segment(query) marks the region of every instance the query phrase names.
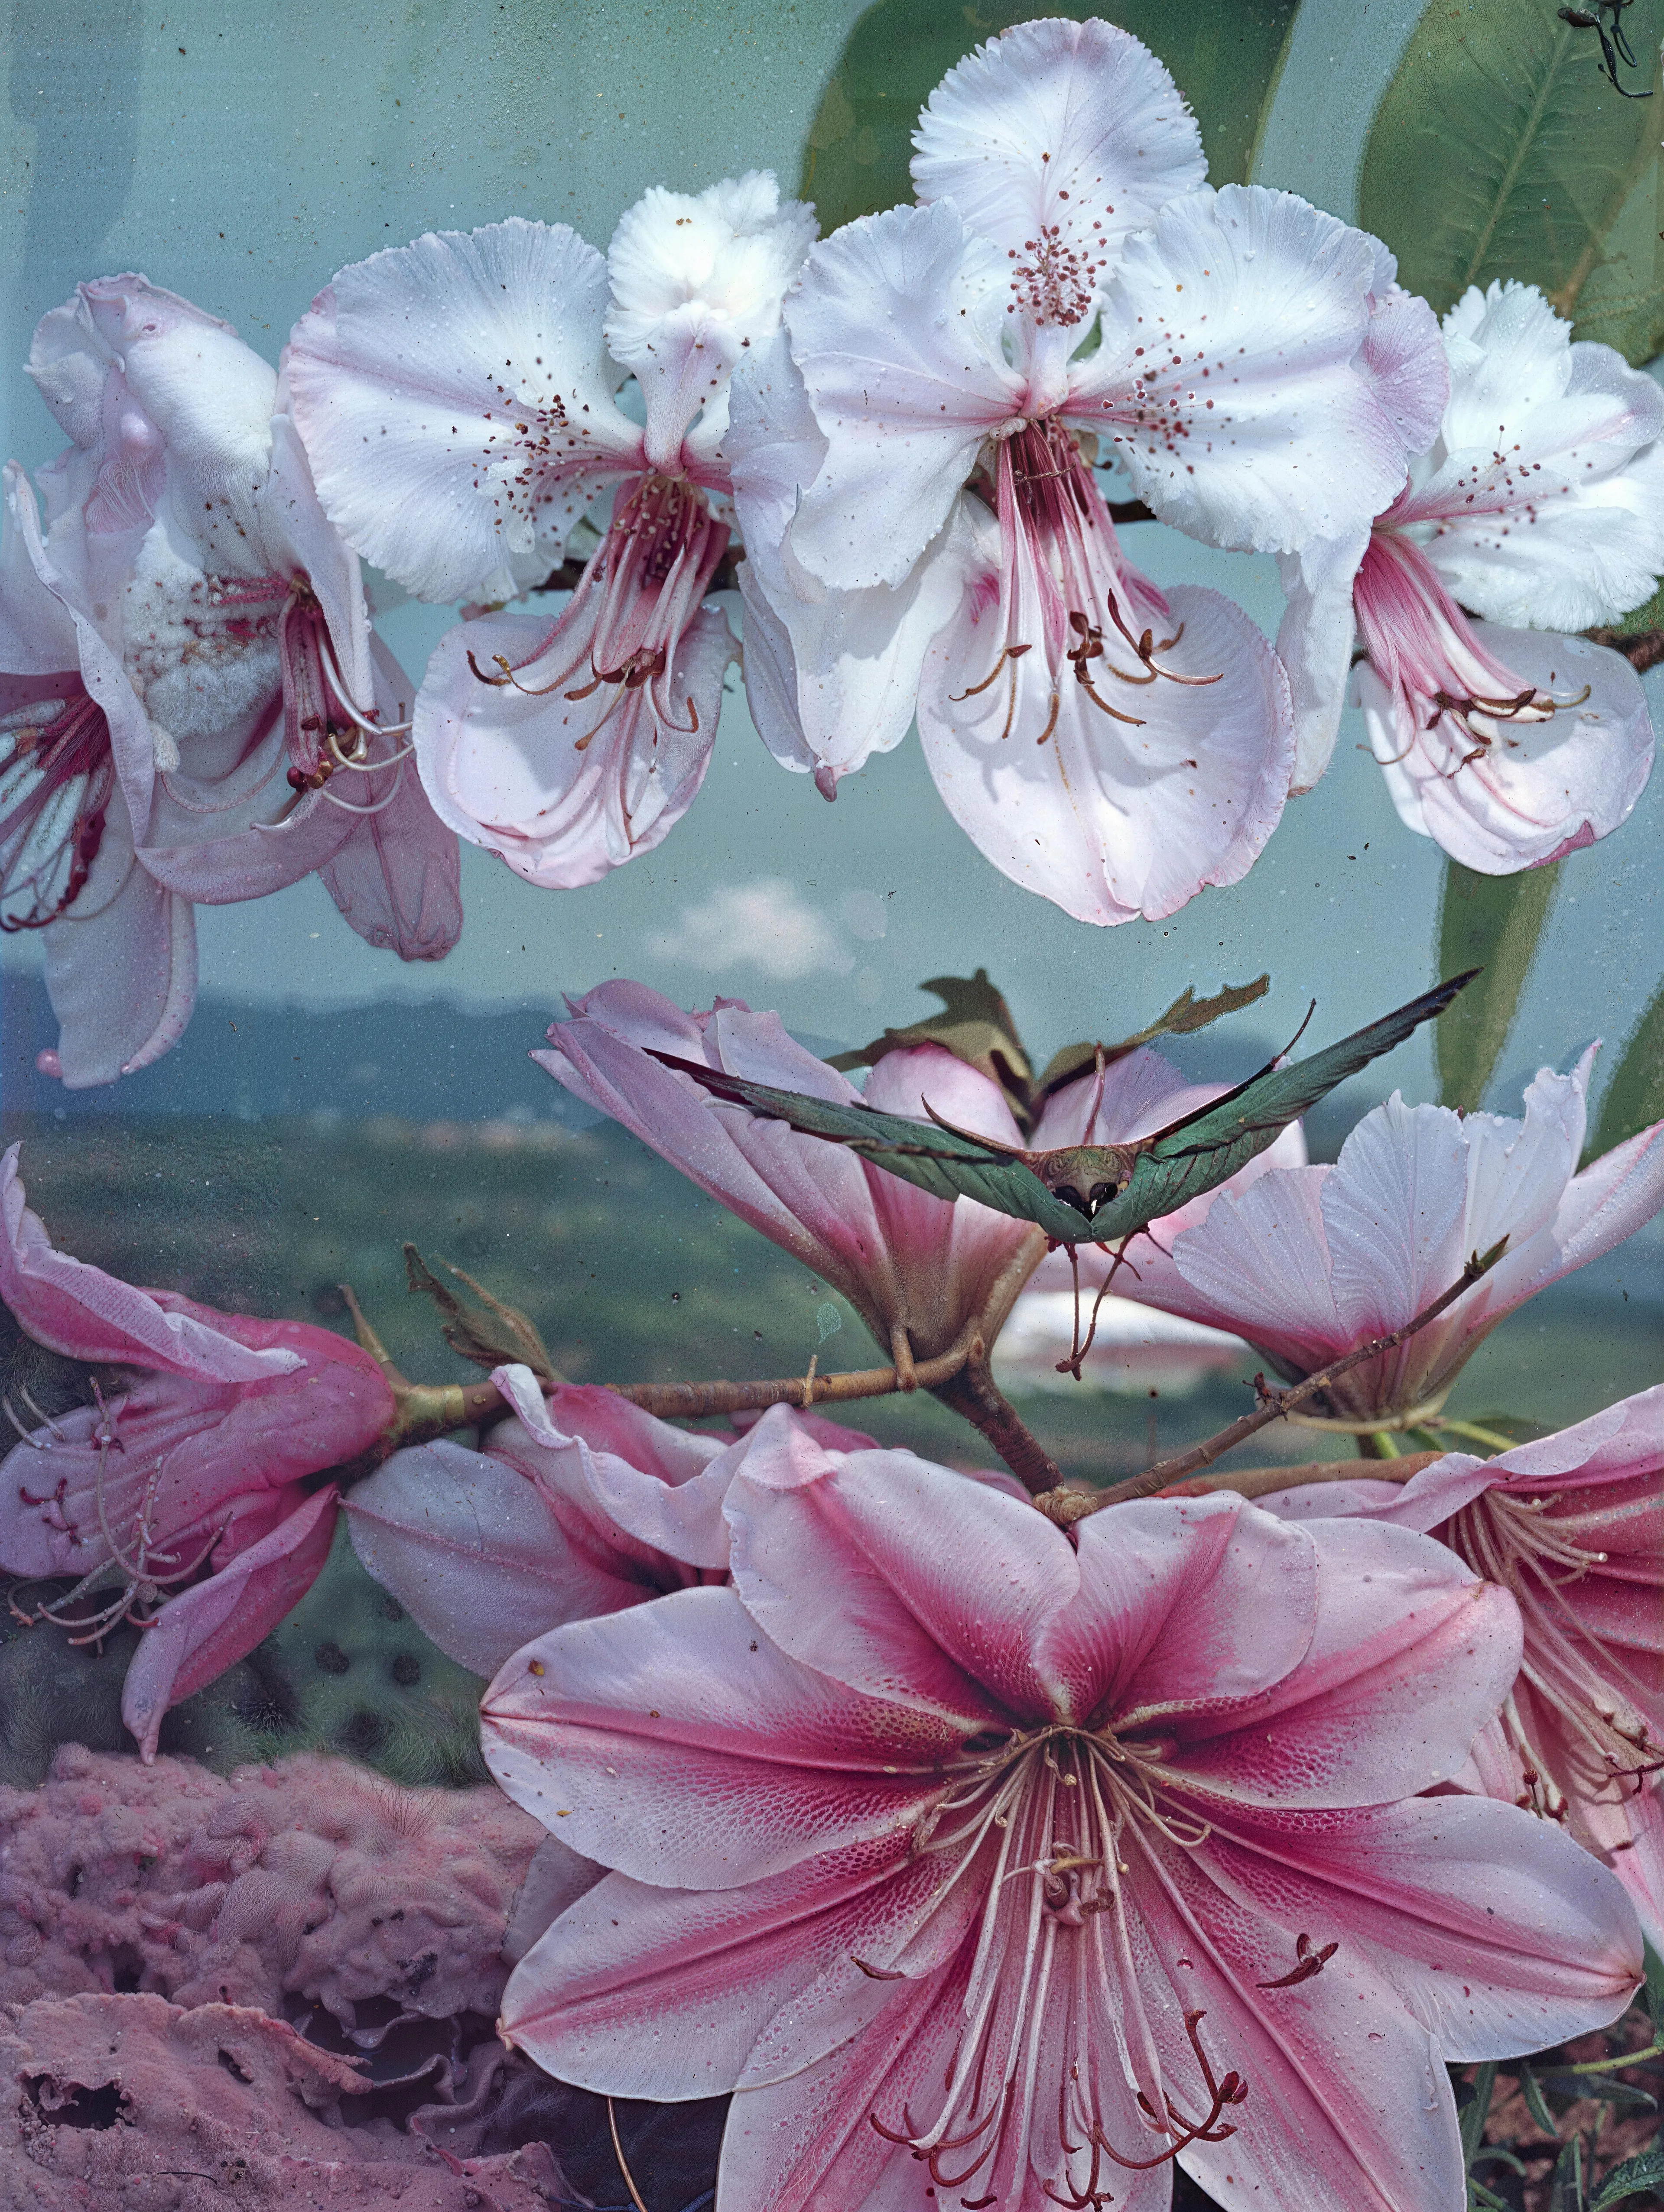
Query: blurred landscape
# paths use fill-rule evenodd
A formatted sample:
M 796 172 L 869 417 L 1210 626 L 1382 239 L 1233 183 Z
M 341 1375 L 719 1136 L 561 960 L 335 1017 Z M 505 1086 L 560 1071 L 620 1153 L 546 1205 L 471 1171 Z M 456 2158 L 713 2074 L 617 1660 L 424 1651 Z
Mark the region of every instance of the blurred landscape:
M 320 1112 L 268 1117 L 5 1113 L 5 1141 L 21 1140 L 27 1194 L 58 1247 L 137 1283 L 177 1290 L 215 1306 L 348 1327 L 338 1285 L 350 1282 L 400 1366 L 413 1377 L 439 1382 L 474 1373 L 443 1344 L 431 1305 L 406 1290 L 400 1245 L 411 1239 L 432 1264 L 448 1258 L 536 1321 L 560 1370 L 576 1382 L 659 1381 L 801 1375 L 817 1352 L 822 1372 L 878 1364 L 881 1358 L 846 1302 L 610 1122 L 576 1129 L 521 1109 L 485 1121 Z M 1459 1417 L 1500 1412 L 1557 1427 L 1664 1378 L 1664 1241 L 1656 1226 L 1513 1315 L 1487 1341 L 1460 1378 L 1448 1410 Z M 1213 1431 L 1249 1407 L 1250 1359 L 1181 1395 L 1069 1386 L 1021 1396 L 1022 1413 L 1069 1473 L 1100 1483 L 1117 1479 Z M 880 1438 L 962 1464 L 986 1457 L 978 1438 L 955 1416 L 923 1395 L 859 1402 L 844 1417 Z M 1315 1431 L 1270 1428 L 1234 1464 L 1345 1456 L 1347 1444 Z M 552 1106 L 562 1094 L 534 1068 Z

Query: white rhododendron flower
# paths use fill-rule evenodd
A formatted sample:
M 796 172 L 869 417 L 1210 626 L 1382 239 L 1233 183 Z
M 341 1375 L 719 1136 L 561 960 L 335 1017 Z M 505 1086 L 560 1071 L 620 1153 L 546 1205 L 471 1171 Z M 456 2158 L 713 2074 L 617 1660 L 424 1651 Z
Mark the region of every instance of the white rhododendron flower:
M 1283 565 L 1290 603 L 1277 641 L 1293 686 L 1300 745 L 1297 785 L 1308 787 L 1325 769 L 1334 744 L 1356 630 L 1368 659 L 1356 679 L 1371 740 L 1401 818 L 1468 868 L 1494 875 L 1544 864 L 1608 834 L 1625 819 L 1645 786 L 1653 757 L 1653 731 L 1637 677 L 1623 656 L 1566 634 L 1608 623 L 1649 598 L 1664 557 L 1664 391 L 1605 345 L 1577 341 L 1534 286 L 1496 283 L 1468 290 L 1443 320 L 1450 396 L 1437 436 L 1370 532 L 1345 548 L 1324 544 Z
M 1292 726 L 1283 672 L 1242 609 L 1217 592 L 1181 586 L 1164 595 L 1126 561 L 1090 465 L 1112 449 L 1161 517 L 1223 545 L 1284 550 L 1362 528 L 1402 483 L 1407 446 L 1364 349 L 1386 258 L 1374 241 L 1290 195 L 1234 186 L 1207 191 L 1198 131 L 1167 71 L 1136 39 L 1106 24 L 1039 21 L 990 41 L 948 76 L 921 117 L 913 173 L 921 204 L 856 221 L 813 251 L 785 308 L 786 336 L 741 372 L 728 445 L 749 557 L 745 574 L 753 708 L 772 750 L 823 787 L 900 740 L 916 709 L 930 769 L 954 815 L 1000 869 L 1087 921 L 1167 915 L 1201 888 L 1245 874 L 1277 820 L 1293 769 Z
M 661 842 L 697 795 L 715 739 L 724 672 L 737 651 L 725 617 L 705 599 L 728 544 L 728 473 L 720 451 L 734 364 L 776 329 L 781 298 L 814 233 L 811 210 L 780 198 L 772 176 L 755 172 L 692 197 L 654 188 L 625 214 L 606 258 L 569 228 L 514 219 L 468 234 L 431 234 L 340 271 L 297 330 L 289 374 L 325 506 L 351 543 L 422 598 L 504 599 L 543 577 L 563 558 L 574 525 L 608 491 L 613 506 L 600 543 L 553 618 L 494 612 L 458 627 L 435 653 L 415 711 L 422 780 L 442 819 L 539 886 L 586 884 Z M 633 373 L 645 408 L 644 424 L 619 404 L 620 387 Z

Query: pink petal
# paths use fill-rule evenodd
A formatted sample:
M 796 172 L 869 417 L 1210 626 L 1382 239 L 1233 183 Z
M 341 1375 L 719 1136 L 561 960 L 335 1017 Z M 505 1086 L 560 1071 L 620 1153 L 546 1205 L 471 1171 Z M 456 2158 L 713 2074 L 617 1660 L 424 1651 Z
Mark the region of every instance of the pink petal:
M 45 932 L 45 981 L 61 1030 L 52 1071 L 73 1091 L 111 1083 L 160 1059 L 182 1036 L 195 1002 L 197 972 L 194 922 L 189 900 L 162 886 L 134 857 L 120 793 L 114 795 L 99 854 L 74 910 Z
M 678 1592 L 627 1614 L 570 1623 L 516 1653 L 488 1690 L 480 1707 L 486 1762 L 508 1794 L 582 1853 L 655 1885 L 728 1887 L 791 1866 L 814 1852 L 905 1832 L 939 1784 L 934 1764 L 959 1733 L 848 1689 L 798 1664 L 769 1641 L 730 1589 L 707 1588 Z
M 424 792 L 413 761 L 406 759 L 388 773 L 334 779 L 346 805 L 381 809 L 356 819 L 349 815 L 349 838 L 319 873 L 338 909 L 355 932 L 375 947 L 394 950 L 403 961 L 442 959 L 455 945 L 462 928 L 459 851 L 455 836 L 441 823 Z M 414 689 L 377 638 L 370 645 L 375 664 L 377 702 L 385 722 L 405 718 Z
M 1309 1650 L 1319 1616 L 1319 1554 L 1233 1498 L 1220 1496 L 1182 1505 L 1160 1499 L 1134 1503 L 1093 1516 L 1079 1527 L 1080 1589 L 1037 1638 L 1036 1663 L 1050 1681 L 1058 1712 L 1082 1724 L 1113 1717 L 1117 1726 L 1149 1725 L 1153 1717 L 1203 1727 L 1201 1715 L 1223 1713 L 1288 1678 Z
M 652 1588 L 621 1571 L 609 1576 L 589 1559 L 573 1553 L 539 1490 L 525 1471 L 509 1460 L 443 1440 L 397 1453 L 344 1499 L 355 1548 L 369 1572 L 392 1593 L 447 1655 L 488 1680 L 524 1644 L 570 1620 L 613 1613 L 654 1595 Z
M 300 1504 L 279 1526 L 210 1577 L 166 1603 L 155 1626 L 147 1631 L 125 1680 L 122 1717 L 147 1762 L 155 1758 L 162 1714 L 244 1656 L 300 1601 L 322 1567 L 332 1540 L 338 1492 L 332 1483 Z
M 29 1334 L 52 1348 L 82 1360 L 137 1364 L 220 1382 L 253 1382 L 291 1371 L 304 1364 L 299 1352 L 282 1348 L 253 1350 L 186 1312 L 167 1310 L 152 1296 L 52 1248 L 40 1219 L 28 1209 L 18 1166 L 21 1147 L 13 1144 L 0 1164 L 0 1210 L 6 1232 L 0 1243 L 0 1297 Z
M 1181 586 L 1168 595 L 1183 642 L 1161 659 L 1189 678 L 1222 678 L 1221 682 L 1109 688 L 1116 710 L 1143 718 L 1137 727 L 1112 720 L 1074 683 L 1055 694 L 1041 653 L 1012 664 L 1016 706 L 1008 717 L 1008 682 L 1000 679 L 971 698 L 999 653 L 992 602 L 968 594 L 928 654 L 919 705 L 919 730 L 933 777 L 949 810 L 983 853 L 1011 879 L 1048 897 L 1080 920 L 1106 924 L 1171 915 L 1205 884 L 1233 884 L 1246 873 L 1280 817 L 1294 763 L 1287 681 L 1260 632 L 1234 603 L 1214 592 Z M 1059 698 L 1056 724 L 1044 744 L 1033 741 L 1051 720 L 1051 698 Z
M 565 1913 L 512 1976 L 503 2000 L 503 2026 L 511 2040 L 560 2077 L 617 2094 L 678 2100 L 730 2091 L 756 2063 L 754 2052 L 781 2011 L 811 1990 L 821 1996 L 818 2057 L 893 2000 L 893 1986 L 862 1975 L 850 1955 L 864 1945 L 887 1950 L 941 1888 L 944 1870 L 927 1859 L 906 1869 L 907 1838 L 902 1832 L 843 1847 L 743 1887 L 704 1893 L 655 1888 L 615 1873 Z M 648 2039 L 639 2033 L 643 2017 L 654 2019 L 659 2032 Z
M 770 1413 L 741 1447 L 728 1500 L 735 1586 L 757 1623 L 795 1658 L 858 1692 L 975 1728 L 1005 1712 L 1031 1723 L 1050 1712 L 1049 1681 L 1032 1655 L 1041 1626 L 1076 1597 L 1081 1574 L 1067 1538 L 1033 1508 L 899 1450 L 830 1457 Z
M 1181 1747 L 1173 1761 L 1182 1786 L 1244 1805 L 1323 1807 L 1386 1802 L 1447 1781 L 1462 1767 L 1476 1734 L 1507 1696 L 1518 1670 L 1522 1638 L 1518 1608 L 1506 1591 L 1478 1580 L 1466 1563 L 1429 1538 L 1375 1522 L 1329 1520 L 1305 1524 L 1320 1562 L 1316 1627 L 1304 1656 L 1247 1711 L 1174 1716 Z

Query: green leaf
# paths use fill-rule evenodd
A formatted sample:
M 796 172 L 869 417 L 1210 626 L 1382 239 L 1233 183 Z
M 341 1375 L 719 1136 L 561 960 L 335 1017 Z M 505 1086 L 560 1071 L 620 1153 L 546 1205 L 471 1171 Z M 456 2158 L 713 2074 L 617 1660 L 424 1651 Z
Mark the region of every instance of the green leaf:
M 853 218 L 913 198 L 909 167 L 917 113 L 942 77 L 977 45 L 1036 14 L 1029 0 L 972 0 L 955 7 L 937 0 L 878 0 L 855 23 L 831 76 L 808 134 L 800 191 L 817 204 L 823 234 Z M 1095 15 L 1127 29 L 1150 46 L 1171 70 L 1199 122 L 1214 184 L 1244 180 L 1297 0 L 1072 0 L 1046 11 L 1080 21 Z
M 1574 2135 L 1561 2151 L 1553 2172 L 1549 2198 L 1549 2212 L 1587 2212 L 1584 2195 L 1582 2144 L 1581 2136 Z
M 1590 1146 L 1589 1157 L 1600 1155 L 1664 1116 L 1664 986 L 1661 986 L 1626 1043 L 1603 1100 L 1598 1127 Z
M 1565 22 L 1547 0 L 1474 0 L 1461 8 L 1431 0 L 1376 111 L 1362 163 L 1359 220 L 1398 254 L 1400 283 L 1425 295 L 1441 314 L 1471 285 L 1511 278 L 1540 286 L 1561 313 L 1577 320 L 1578 336 L 1600 336 L 1637 362 L 1650 359 L 1664 339 L 1664 262 L 1655 216 L 1660 200 L 1657 100 L 1622 98 L 1605 76 L 1595 32 Z M 1623 21 L 1642 65 L 1624 76 L 1630 89 L 1641 90 L 1654 75 L 1664 22 L 1664 0 L 1635 0 Z
M 1470 2165 L 1480 2148 L 1484 2127 L 1493 2098 L 1497 2069 L 1495 2062 L 1487 2062 L 1476 2068 L 1472 2085 L 1463 2085 L 1458 2094 L 1459 2121 L 1465 2161 Z
M 1580 2077 L 1565 2069 L 1545 2069 L 1540 2076 L 1543 2086 L 1557 2094 L 1607 2103 L 1623 2110 L 1638 2112 L 1656 2111 L 1657 2100 L 1645 2091 L 1616 2079 L 1604 2076 Z
M 1437 968 L 1441 974 L 1478 965 L 1484 971 L 1437 1023 L 1435 1042 L 1442 1103 L 1467 1110 L 1478 1109 L 1503 1047 L 1536 953 L 1558 878 L 1558 863 L 1501 878 L 1479 874 L 1448 860 L 1440 909 Z
M 1086 1042 L 1064 1048 L 1047 1065 L 1033 1090 L 1036 1108 L 1047 1096 L 1094 1068 L 1098 1050 L 1102 1049 L 1106 1065 L 1166 1034 L 1191 1034 L 1263 997 L 1271 985 L 1268 972 L 1245 986 L 1226 987 L 1214 997 L 1197 1001 L 1190 986 L 1148 1027 L 1112 1046 Z
M 1518 2078 L 1523 2100 L 1533 2120 L 1549 2135 L 1557 2139 L 1558 2124 L 1543 2095 L 1542 2088 L 1533 2070 L 1528 2063 L 1521 2063 Z
M 1592 2201 L 1588 2212 L 1609 2212 L 1609 2209 L 1646 2190 L 1664 2195 L 1664 2148 L 1655 2146 L 1616 2166 L 1608 2173 Z
M 947 976 L 927 980 L 918 987 L 942 1000 L 942 1012 L 901 1029 L 889 1028 L 866 1046 L 833 1056 L 828 1064 L 840 1071 L 875 1065 L 889 1052 L 936 1043 L 1002 1085 L 1021 1123 L 1026 1119 L 1033 1080 L 1032 1067 L 1006 1000 L 980 967 L 971 979 Z

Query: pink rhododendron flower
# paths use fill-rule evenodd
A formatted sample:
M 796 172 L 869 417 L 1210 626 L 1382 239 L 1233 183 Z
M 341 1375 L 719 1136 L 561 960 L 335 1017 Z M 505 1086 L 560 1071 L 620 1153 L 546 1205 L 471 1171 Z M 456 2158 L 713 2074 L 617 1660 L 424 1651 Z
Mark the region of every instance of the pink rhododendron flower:
M 1454 1453 L 1398 1486 L 1365 1479 L 1282 1492 L 1261 1501 L 1267 1510 L 1289 1518 L 1349 1514 L 1431 1533 L 1481 1574 L 1513 1592 L 1522 1614 L 1525 1650 L 1520 1675 L 1499 1716 L 1477 1738 L 1472 1776 L 1476 1787 L 1565 1825 L 1577 1840 L 1603 1857 L 1625 1883 L 1654 1945 L 1664 1947 L 1664 1386 L 1630 1397 L 1564 1431 L 1484 1461 Z
M 1102 441 L 1161 518 L 1222 544 L 1284 549 L 1362 526 L 1404 481 L 1405 441 L 1363 350 L 1385 258 L 1375 242 L 1291 196 L 1250 187 L 1207 191 L 1199 133 L 1167 70 L 1131 36 L 1106 23 L 1046 21 L 1005 33 L 950 71 L 921 116 L 912 173 L 921 204 L 856 221 L 813 251 L 784 310 L 786 337 L 741 372 L 728 445 L 748 559 L 743 575 L 753 707 L 771 749 L 832 792 L 837 778 L 899 741 L 915 710 L 932 773 L 953 814 L 997 866 L 1082 919 L 1104 923 L 1171 914 L 1204 885 L 1244 875 L 1278 819 L 1294 762 L 1284 675 L 1255 626 L 1230 599 L 1189 586 L 1162 593 L 1127 562 L 1089 465 Z
M 484 1452 L 447 1439 L 397 1452 L 344 1499 L 356 1550 L 365 1566 L 449 1657 L 490 1678 L 521 1645 L 568 1620 L 619 1611 L 667 1591 L 728 1578 L 728 1540 L 722 1510 L 733 1437 L 690 1432 L 654 1418 L 606 1388 L 560 1385 L 545 1398 L 527 1367 L 498 1368 L 492 1377 L 516 1413 L 492 1428 Z M 813 1413 L 791 1416 L 830 1451 L 864 1449 L 872 1439 Z
M 1611 1249 L 1664 1206 L 1664 1122 L 1638 1133 L 1580 1171 L 1593 1047 L 1569 1076 L 1542 1069 L 1526 1091 L 1523 1121 L 1424 1104 L 1411 1109 L 1397 1093 L 1356 1124 L 1334 1165 L 1272 1170 L 1238 1197 L 1215 1193 L 1204 1221 L 1171 1239 L 1137 1248 L 1137 1278 L 1117 1281 L 1124 1294 L 1246 1337 L 1285 1379 L 1301 1379 L 1372 1338 L 1395 1331 L 1457 1281 L 1468 1258 L 1509 1239 L 1504 1256 L 1438 1318 L 1390 1352 L 1353 1369 L 1293 1419 L 1357 1432 L 1413 1426 L 1436 1415 L 1462 1364 L 1504 1316 L 1548 1285 Z
M 1468 290 L 1443 319 L 1450 396 L 1435 437 L 1370 532 L 1343 546 L 1320 544 L 1283 567 L 1290 605 L 1277 641 L 1293 684 L 1301 748 L 1295 782 L 1306 788 L 1324 772 L 1334 744 L 1356 629 L 1368 658 L 1356 679 L 1372 743 L 1401 819 L 1470 868 L 1494 875 L 1543 864 L 1608 834 L 1625 819 L 1646 784 L 1654 750 L 1651 724 L 1636 672 L 1622 656 L 1564 634 L 1609 623 L 1649 599 L 1664 557 L 1664 392 L 1608 346 L 1577 341 L 1535 287 L 1499 282 Z
M 765 1416 L 728 1491 L 735 1585 L 680 1592 L 622 1617 L 569 1625 L 515 1657 L 482 1704 L 488 1760 L 510 1796 L 611 1874 L 562 1915 L 517 1968 L 503 1999 L 503 2032 L 559 2077 L 614 2095 L 682 2099 L 734 2089 L 717 2191 L 722 2212 L 826 2204 L 850 2212 L 944 2202 L 1161 2206 L 1175 2159 L 1223 2203 L 1453 2212 L 1464 2202 L 1462 2154 L 1444 2062 L 1530 2050 L 1615 2018 L 1639 1975 L 1641 1935 L 1620 1884 L 1551 1825 L 1483 1798 L 1417 1796 L 1454 1775 L 1515 1678 L 1521 1635 L 1513 1600 L 1411 1531 L 1332 1521 L 1295 1528 L 1230 1497 L 1128 1504 L 1083 1521 L 1074 1541 L 1035 1510 L 898 1451 L 831 1457 Z
M 4 927 L 45 929 L 47 982 L 64 1034 L 42 1067 L 74 1088 L 111 1081 L 160 1057 L 181 1035 L 195 998 L 193 902 L 221 903 L 262 896 L 316 870 L 358 934 L 407 958 L 442 957 L 460 931 L 456 848 L 401 760 L 395 730 L 412 688 L 369 629 L 357 562 L 324 518 L 276 374 L 225 325 L 131 274 L 88 283 L 37 328 L 28 368 L 73 445 L 42 475 L 46 529 L 21 470 L 8 468 L 0 565 L 0 866 Z
M 21 1439 L 0 1465 L 0 1565 L 15 1576 L 76 1577 L 75 1589 L 42 1611 L 88 1641 L 124 1619 L 146 1629 L 125 1680 L 122 1715 L 148 1757 L 154 1755 L 162 1714 L 253 1648 L 310 1588 L 330 1548 L 338 1492 L 308 1480 L 369 1447 L 393 1418 L 393 1401 L 376 1363 L 349 1340 L 320 1327 L 216 1313 L 171 1291 L 139 1290 L 53 1249 L 40 1221 L 27 1207 L 14 1145 L 0 1164 L 0 1300 L 34 1340 L 72 1358 L 125 1370 L 123 1380 L 88 1405 L 27 1426 L 8 1400 L 3 1409 Z
M 423 781 L 444 821 L 546 888 L 587 884 L 661 842 L 698 794 L 715 739 L 724 672 L 737 651 L 725 617 L 705 597 L 728 543 L 728 471 L 721 451 L 733 366 L 777 327 L 781 297 L 814 234 L 812 210 L 780 198 L 772 175 L 753 172 L 691 197 L 655 187 L 624 215 L 606 258 L 567 227 L 511 220 L 471 233 L 431 234 L 340 271 L 296 331 L 287 368 L 325 507 L 352 543 L 423 598 L 507 599 L 561 562 L 572 527 L 601 493 L 613 493 L 612 520 L 556 618 L 491 612 L 454 630 L 431 660 L 415 714 Z M 646 407 L 644 425 L 622 410 L 615 394 L 632 373 Z
M 698 1185 L 844 1295 L 891 1356 L 903 1364 L 945 1353 L 976 1321 L 989 1347 L 1045 1242 L 1024 1224 L 963 1199 L 949 1204 L 863 1163 L 850 1151 L 717 1103 L 692 1078 L 661 1065 L 652 1050 L 704 1061 L 746 1078 L 827 1097 L 865 1099 L 883 1110 L 923 1116 L 924 1099 L 954 1124 L 1012 1143 L 1022 1142 L 999 1085 L 937 1045 L 887 1053 L 872 1072 L 864 1094 L 789 1036 L 775 1012 L 754 1013 L 740 1000 L 719 1000 L 709 1012 L 686 1013 L 643 985 L 613 981 L 570 1003 L 573 1018 L 550 1028 L 549 1048 L 531 1056 L 574 1094 L 611 1115 Z M 1061 1127 L 1067 1112 L 1060 1103 L 1050 1110 Z M 1039 1145 L 1066 1141 L 1060 1134 L 1039 1134 Z

